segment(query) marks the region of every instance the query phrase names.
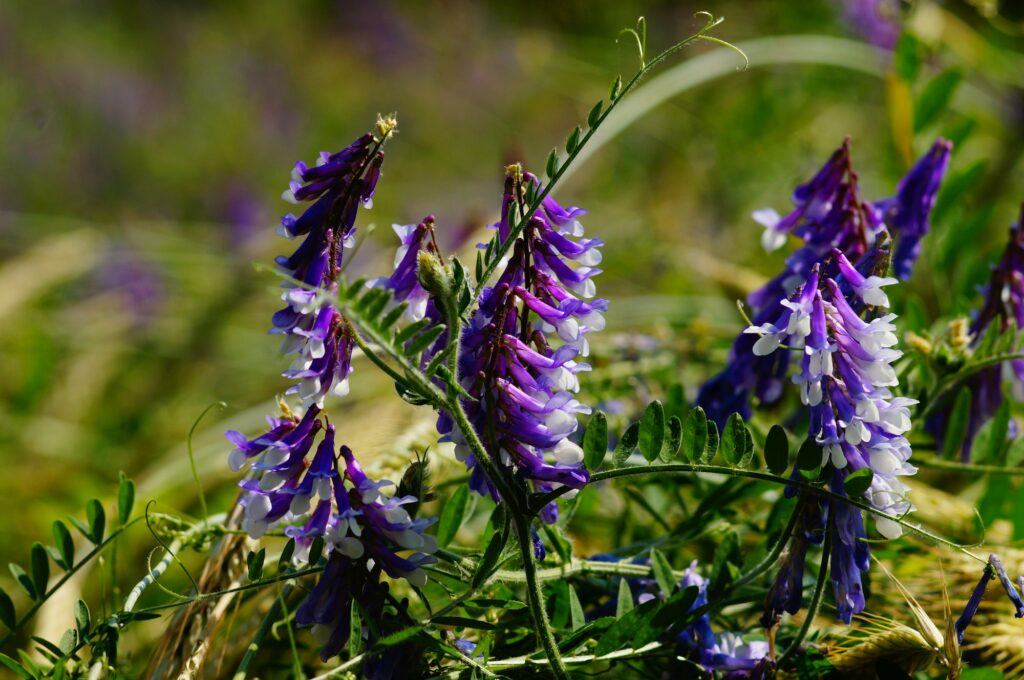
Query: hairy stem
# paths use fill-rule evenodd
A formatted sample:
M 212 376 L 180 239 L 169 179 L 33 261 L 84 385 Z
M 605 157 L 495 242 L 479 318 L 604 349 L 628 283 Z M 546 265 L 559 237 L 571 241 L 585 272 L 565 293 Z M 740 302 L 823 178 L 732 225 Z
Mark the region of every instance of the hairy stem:
M 569 674 L 561 658 L 545 607 L 542 583 L 537 577 L 537 572 L 531 545 L 529 519 L 517 514 L 513 519 L 517 535 L 526 580 L 527 598 L 536 631 L 551 667 L 552 674 L 561 680 L 568 680 Z

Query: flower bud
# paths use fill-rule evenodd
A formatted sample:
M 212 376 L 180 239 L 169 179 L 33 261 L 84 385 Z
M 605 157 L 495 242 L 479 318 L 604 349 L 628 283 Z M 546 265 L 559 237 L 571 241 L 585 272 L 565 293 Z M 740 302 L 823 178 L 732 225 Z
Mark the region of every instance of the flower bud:
M 451 295 L 452 287 L 452 276 L 450 271 L 433 252 L 424 249 L 419 252 L 417 258 L 417 272 L 419 281 L 423 288 L 437 298 L 446 299 Z

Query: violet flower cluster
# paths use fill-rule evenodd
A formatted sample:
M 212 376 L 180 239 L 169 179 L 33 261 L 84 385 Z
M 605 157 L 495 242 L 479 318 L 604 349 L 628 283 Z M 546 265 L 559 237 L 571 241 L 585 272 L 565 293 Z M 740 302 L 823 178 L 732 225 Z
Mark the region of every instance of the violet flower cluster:
M 564 486 L 579 490 L 588 480 L 581 447 L 570 438 L 577 430 L 577 415 L 591 411 L 574 397 L 579 388 L 578 374 L 590 367 L 578 360 L 589 353 L 588 334 L 603 329 L 607 301 L 595 298 L 594 278 L 599 272 L 601 240 L 584 237 L 579 219 L 585 212 L 578 208 L 564 208 L 548 196 L 530 219 L 495 284 L 481 291 L 478 308 L 463 334 L 458 380 L 471 398 L 464 400 L 464 408 L 484 443 L 500 457 L 498 462 L 531 483 L 534 491 L 543 492 Z M 444 440 L 454 442 L 456 454 L 471 471 L 470 485 L 475 492 L 500 500 L 497 491 L 478 464 L 461 431 L 448 414 L 442 412 L 437 423 Z M 524 182 L 539 186 L 539 179 L 514 167 L 507 175 L 500 222 L 493 225 L 503 241 L 511 237 L 513 207 L 521 207 Z M 557 520 L 557 507 L 553 502 L 540 513 L 546 523 Z
M 869 253 L 881 233 L 887 228 L 898 240 L 893 267 L 901 278 L 907 278 L 919 253 L 920 240 L 928 230 L 930 213 L 947 166 L 952 144 L 940 138 L 899 183 L 894 197 L 873 203 L 860 200 L 858 177 L 851 164 L 849 140 L 836 150 L 813 178 L 797 187 L 792 196 L 794 208 L 787 216 L 779 216 L 772 208 L 755 211 L 754 218 L 765 227 L 761 243 L 769 251 L 783 246 L 790 234 L 802 240 L 802 245 L 787 258 L 784 270 L 746 299 L 755 325 L 770 323 L 783 311 L 782 304 L 807 277 L 813 267 L 837 249 L 854 263 Z M 749 419 L 751 396 L 755 397 L 763 404 L 775 403 L 782 395 L 790 360 L 787 353 L 760 355 L 753 352 L 754 339 L 741 333 L 731 348 L 726 368 L 703 385 L 696 401 L 721 428 L 733 412 Z
M 705 671 L 720 673 L 722 677 L 731 680 L 749 679 L 754 680 L 770 677 L 773 665 L 769 657 L 770 647 L 767 641 L 744 641 L 739 634 L 728 632 L 715 634 L 711 624 L 710 613 L 704 612 L 694 621 L 683 628 L 676 636 L 678 653 L 700 665 Z M 697 572 L 697 561 L 692 561 L 679 583 L 679 588 L 697 587 L 699 593 L 690 608 L 691 612 L 708 605 L 708 581 Z
M 1008 243 L 1000 259 L 994 266 L 984 293 L 983 305 L 970 324 L 971 345 L 975 347 L 994 324 L 1001 334 L 1011 329 L 1024 329 L 1024 206 L 1020 218 L 1010 229 Z M 1024 400 L 1024 360 L 1017 359 L 998 365 L 983 368 L 969 377 L 962 388 L 970 391 L 971 399 L 966 434 L 960 451 L 963 462 L 970 462 L 974 438 L 983 425 L 996 413 L 1002 403 L 1004 381 L 1009 381 L 1018 400 Z M 936 437 L 938 450 L 943 450 L 943 444 L 952 406 L 951 402 L 928 418 L 925 428 Z
M 781 351 L 800 353 L 800 364 L 793 380 L 799 385 L 801 398 L 810 413 L 809 435 L 822 449 L 821 466 L 833 492 L 845 496 L 844 481 L 849 474 L 868 467 L 874 475 L 863 498 L 881 513 L 899 517 L 912 510 L 902 478 L 917 471 L 909 462 L 911 447 L 905 436 L 911 426 L 909 407 L 917 401 L 893 396 L 892 388 L 899 384 L 891 363 L 900 357 L 891 313 L 865 321 L 850 303 L 881 309 L 889 305 L 883 287 L 896 283 L 896 279 L 863 274 L 836 248 L 828 260 L 813 267 L 806 281 L 790 299 L 783 301 L 783 311 L 771 322 L 747 328 L 745 332 L 758 338 L 752 350 L 758 356 Z M 829 503 L 830 523 L 833 530 L 832 576 L 839 619 L 847 622 L 865 606 L 860 574 L 870 568 L 862 513 L 855 506 L 839 501 Z M 902 526 L 887 517 L 875 516 L 876 529 L 888 539 L 900 536 Z M 837 279 L 852 291 L 849 301 Z
M 287 392 L 299 396 L 303 410 L 294 414 L 282 403 L 283 416 L 268 418 L 268 431 L 251 439 L 234 430 L 226 434 L 235 447 L 228 458 L 231 469 L 248 471 L 242 483 L 243 529 L 255 538 L 278 526 L 296 543 L 295 561 L 306 562 L 315 539 L 322 538 L 329 550 L 327 568 L 296 614 L 298 624 L 313 626 L 325 659 L 338 653 L 348 637 L 353 598 L 370 618 L 383 611 L 381 573 L 421 587 L 427 579 L 423 567 L 435 561 L 436 539 L 424 532 L 433 520 L 413 518 L 405 507 L 418 503 L 414 496 L 399 497 L 382 491 L 393 484 L 389 480 L 377 481 L 366 475 L 349 447 L 336 444 L 337 430 L 324 411 L 324 400 L 327 394 L 347 394 L 355 332 L 334 305 L 324 299 L 323 292 L 335 292 L 346 250 L 351 247 L 359 205 L 370 207 L 382 163 L 381 143 L 393 129 L 393 121 L 378 122 L 379 138 L 369 133 L 338 153 L 323 153 L 313 168 L 298 162 L 285 199 L 309 204 L 302 216 L 285 215 L 278 232 L 287 238 L 304 237 L 291 256 L 276 260 L 288 278 L 283 296 L 287 306 L 274 315 L 272 333 L 284 335 L 283 352 L 296 358 L 283 376 L 296 382 Z
M 769 646 L 766 641 L 756 640 L 745 642 L 741 636 L 733 632 L 714 633 L 710 613 L 704 612 L 683 627 L 674 624 L 668 628 L 664 637 L 675 643 L 677 656 L 682 657 L 709 673 L 721 673 L 722 677 L 738 680 L 743 678 L 756 680 L 765 677 L 772 667 L 769 657 Z M 681 590 L 691 587 L 697 588 L 697 595 L 689 609 L 691 613 L 708 605 L 709 581 L 698 572 L 698 562 L 693 560 L 676 586 Z M 666 598 L 657 581 L 649 576 L 627 579 L 635 605 Z M 587 616 L 591 620 L 615 614 L 615 598 L 609 598 L 608 602 L 590 611 Z M 613 562 L 618 560 L 613 555 L 599 554 L 590 558 L 595 561 Z M 633 560 L 633 564 L 648 564 L 650 560 L 638 558 Z M 611 592 L 617 592 L 612 581 L 609 586 Z M 691 666 L 679 672 L 693 671 Z

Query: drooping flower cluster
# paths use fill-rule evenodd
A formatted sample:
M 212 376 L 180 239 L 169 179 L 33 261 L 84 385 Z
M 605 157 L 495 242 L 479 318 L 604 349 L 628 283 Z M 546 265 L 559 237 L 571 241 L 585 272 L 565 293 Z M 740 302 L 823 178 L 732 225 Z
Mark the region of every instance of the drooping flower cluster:
M 969 331 L 972 346 L 977 346 L 993 325 L 1002 333 L 1012 329 L 1024 329 L 1024 206 L 1020 218 L 1010 229 L 1008 242 L 1002 256 L 993 268 L 989 281 L 984 291 L 985 297 L 982 307 L 970 324 Z M 963 386 L 971 395 L 970 407 L 965 438 L 961 447 L 961 459 L 969 463 L 974 438 L 984 423 L 994 415 L 1002 403 L 1004 378 L 1010 382 L 1018 399 L 1024 398 L 1024 360 L 1013 360 L 1004 364 L 983 368 L 969 377 Z M 930 417 L 925 427 L 936 437 L 938 448 L 942 451 L 946 428 L 950 415 L 951 403 Z
M 771 322 L 745 329 L 758 338 L 752 351 L 757 355 L 793 350 L 801 355 L 799 368 L 793 379 L 799 385 L 802 402 L 810 409 L 809 435 L 822 449 L 821 464 L 833 492 L 845 496 L 844 481 L 849 474 L 868 467 L 872 471 L 871 483 L 863 498 L 876 509 L 891 516 L 902 516 L 911 509 L 901 477 L 917 472 L 908 462 L 912 451 L 905 435 L 911 427 L 909 408 L 916 401 L 893 396 L 891 388 L 899 384 L 891 363 L 900 356 L 891 314 L 865 321 L 854 309 L 839 283 L 852 290 L 851 298 L 868 307 L 888 307 L 888 301 L 882 287 L 896 283 L 895 279 L 863 274 L 836 248 L 829 259 L 813 267 L 805 283 L 784 304 L 784 311 Z M 833 530 L 832 574 L 839 618 L 847 622 L 865 606 L 860 576 L 869 566 L 862 512 L 846 502 L 829 503 L 830 525 Z M 885 538 L 900 536 L 901 525 L 886 517 L 875 516 L 875 526 Z
M 677 648 L 680 656 L 684 656 L 699 664 L 707 671 L 721 673 L 722 677 L 737 680 L 744 678 L 755 680 L 768 677 L 773 666 L 769 658 L 769 644 L 765 641 L 744 642 L 740 635 L 728 632 L 716 635 L 712 627 L 710 614 L 705 612 L 676 635 Z M 698 595 L 690 608 L 691 612 L 708 604 L 708 581 L 697 572 L 697 562 L 693 561 L 684 574 L 679 584 L 679 588 L 698 587 Z
M 284 335 L 283 352 L 296 357 L 284 376 L 297 382 L 287 392 L 299 396 L 303 410 L 295 414 L 282 402 L 282 417 L 268 417 L 268 431 L 251 439 L 234 430 L 226 434 L 235 447 L 229 457 L 230 468 L 249 472 L 242 482 L 243 529 L 255 538 L 278 526 L 295 542 L 295 561 L 307 561 L 315 539 L 322 538 L 329 552 L 325 572 L 296 613 L 298 624 L 313 626 L 325 659 L 338 653 L 350 634 L 350 615 L 354 599 L 370 622 L 382 616 L 387 587 L 379 581 L 382 573 L 420 587 L 427 580 L 423 567 L 433 562 L 436 540 L 424 532 L 433 520 L 414 518 L 406 508 L 418 506 L 418 498 L 384 493 L 392 483 L 368 478 L 349 447 L 336 445 L 336 430 L 324 411 L 325 396 L 347 394 L 354 338 L 353 331 L 339 310 L 321 294 L 335 292 L 346 250 L 352 246 L 358 206 L 370 207 L 384 157 L 379 146 L 394 128 L 393 120 L 378 121 L 378 137 L 368 133 L 338 153 L 323 153 L 314 168 L 298 162 L 285 199 L 310 204 L 301 216 L 285 215 L 278 232 L 287 238 L 304 237 L 301 245 L 289 256 L 276 260 L 288 278 L 283 297 L 288 306 L 274 314 L 272 333 Z M 387 285 L 408 298 L 418 283 L 409 281 L 401 261 L 399 269 Z M 406 315 L 423 315 L 422 305 L 413 304 Z
M 578 373 L 590 368 L 577 360 L 588 355 L 588 333 L 603 329 L 606 300 L 596 299 L 593 277 L 599 273 L 601 240 L 583 237 L 583 228 L 577 219 L 585 213 L 580 208 L 564 208 L 548 196 L 526 225 L 497 281 L 481 292 L 478 309 L 464 333 L 459 378 L 470 398 L 463 403 L 474 427 L 499 458 L 498 462 L 530 481 L 535 491 L 547 491 L 564 485 L 577 490 L 588 481 L 580 447 L 569 438 L 577 429 L 577 414 L 591 412 L 572 395 L 579 389 Z M 479 493 L 499 497 L 467 445 L 464 435 L 447 414 L 442 413 L 437 425 L 445 440 L 455 442 L 456 453 L 471 471 L 471 487 Z M 513 167 L 507 175 L 500 222 L 494 225 L 503 241 L 511 236 L 513 210 L 520 206 L 525 182 L 540 186 L 537 177 Z M 548 524 L 557 518 L 557 507 L 553 502 L 541 515 Z
M 769 251 L 783 246 L 789 233 L 801 239 L 804 243 L 787 258 L 784 271 L 748 296 L 747 300 L 753 322 L 758 326 L 772 321 L 782 312 L 782 304 L 806 279 L 813 266 L 837 249 L 855 263 L 869 253 L 878 238 L 886 229 L 899 238 L 896 259 L 896 272 L 903 278 L 907 277 L 919 252 L 919 242 L 928 229 L 930 212 L 949 157 L 951 144 L 940 138 L 899 183 L 895 197 L 874 203 L 860 200 L 858 177 L 851 164 L 848 139 L 835 152 L 813 178 L 797 187 L 793 194 L 794 209 L 782 218 L 772 209 L 757 210 L 753 217 L 764 226 L 762 244 Z M 753 352 L 754 339 L 741 333 L 732 346 L 726 368 L 702 386 L 696 401 L 720 427 L 733 412 L 749 418 L 751 396 L 766 404 L 774 403 L 781 397 L 790 359 L 787 353 L 758 355 Z

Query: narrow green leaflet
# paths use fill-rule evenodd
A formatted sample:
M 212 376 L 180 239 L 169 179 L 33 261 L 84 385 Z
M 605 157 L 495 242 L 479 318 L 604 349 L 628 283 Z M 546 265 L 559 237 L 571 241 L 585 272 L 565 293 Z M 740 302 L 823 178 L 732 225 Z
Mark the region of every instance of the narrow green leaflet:
M 30 562 L 32 579 L 36 592 L 41 595 L 46 593 L 49 580 L 49 559 L 46 551 L 41 543 L 37 542 L 32 545 L 30 555 Z
M 700 461 L 705 464 L 710 463 L 714 458 L 719 449 L 719 445 L 720 441 L 718 428 L 714 421 L 709 420 L 706 422 L 707 432 L 707 437 L 705 449 Z
M 502 549 L 504 542 L 504 535 L 500 532 L 496 531 L 492 535 L 489 541 L 475 573 L 474 573 L 471 585 L 475 588 L 483 584 L 487 579 L 496 566 L 501 555 Z
M 5 590 L 0 589 L 0 621 L 10 630 L 14 629 L 16 622 L 16 611 L 12 600 Z
M 671 596 L 675 588 L 675 580 L 671 565 L 663 553 L 652 547 L 650 555 L 652 568 L 656 580 L 663 594 L 667 597 Z
M 135 496 L 135 483 L 121 471 L 118 495 L 118 514 L 119 522 L 122 526 L 129 521 L 134 504 Z
M 686 458 L 693 463 L 700 462 L 703 458 L 708 440 L 708 430 L 706 414 L 701 407 L 696 407 L 689 412 L 683 424 L 682 443 Z
M 453 540 L 462 524 L 470 499 L 468 486 L 463 485 L 458 487 L 449 500 L 444 504 L 439 521 L 436 535 L 439 546 L 443 547 L 448 545 Z
M 669 462 L 675 459 L 679 453 L 682 442 L 683 430 L 683 424 L 681 420 L 678 416 L 673 415 L 668 419 L 667 436 L 661 452 L 661 459 L 665 462 Z
M 247 571 L 248 579 L 253 582 L 258 581 L 262 578 L 266 552 L 266 548 L 262 548 L 256 552 L 250 551 L 247 556 Z
M 12 575 L 29 597 L 30 599 L 35 600 L 39 598 L 33 581 L 28 575 L 21 566 L 14 563 L 9 563 L 9 569 Z
M 85 636 L 89 631 L 91 620 L 90 611 L 86 602 L 80 599 L 76 602 L 75 609 L 75 618 L 76 626 L 81 636 Z
M 599 469 L 607 453 L 608 447 L 608 428 L 606 416 L 602 411 L 595 411 L 588 423 L 583 438 L 584 463 L 586 468 L 591 471 Z
M 620 578 L 617 597 L 616 612 L 616 618 L 621 618 L 633 609 L 634 605 L 632 593 L 626 578 Z
M 663 404 L 656 400 L 647 405 L 641 420 L 639 435 L 639 448 L 641 453 L 648 462 L 652 462 L 660 455 L 665 436 L 665 414 Z
M 87 504 L 86 508 L 89 532 L 88 538 L 95 544 L 102 543 L 105 533 L 105 511 L 100 501 L 96 499 L 92 499 Z
M 570 583 L 568 589 L 568 595 L 570 612 L 571 630 L 576 631 L 580 630 L 586 623 L 585 615 L 581 604 L 575 589 Z
M 948 106 L 963 76 L 957 69 L 949 69 L 937 75 L 926 84 L 916 102 L 914 113 L 914 131 L 918 133 L 938 119 Z
M 727 420 L 722 433 L 721 442 L 721 450 L 726 462 L 732 465 L 739 465 L 742 460 L 747 457 L 748 451 L 752 452 L 752 441 L 751 436 L 743 421 L 742 417 L 737 413 L 732 413 Z
M 616 446 L 613 456 L 613 462 L 617 465 L 623 464 L 637 447 L 639 440 L 640 423 L 632 423 L 623 433 Z
M 808 437 L 804 441 L 799 450 L 797 456 L 797 467 L 802 471 L 814 471 L 821 467 L 822 463 L 822 453 L 821 448 L 812 438 Z
M 74 553 L 75 551 L 73 539 L 67 526 L 61 520 L 55 520 L 52 526 L 52 532 L 57 551 L 60 557 L 59 565 L 66 570 L 70 569 L 74 564 Z

